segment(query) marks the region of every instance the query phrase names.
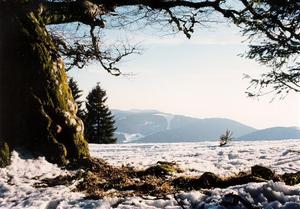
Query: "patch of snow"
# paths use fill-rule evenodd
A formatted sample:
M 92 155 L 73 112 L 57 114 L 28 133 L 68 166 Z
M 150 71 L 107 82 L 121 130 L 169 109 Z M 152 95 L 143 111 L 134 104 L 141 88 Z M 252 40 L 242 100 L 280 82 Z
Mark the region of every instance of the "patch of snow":
M 20 155 L 17 151 L 12 151 L 12 164 L 5 168 L 0 169 L 0 208 L 6 209 L 11 208 L 15 209 L 28 208 L 57 208 L 56 206 L 62 201 L 67 201 L 75 199 L 82 199 L 85 195 L 78 193 L 71 193 L 72 187 L 59 186 L 44 188 L 35 188 L 33 185 L 43 178 L 53 178 L 59 175 L 65 175 L 70 172 L 59 168 L 57 165 L 47 162 L 44 157 L 39 157 L 35 159 L 31 159 L 32 157 L 25 154 Z
M 144 137 L 145 136 L 139 133 L 132 134 L 126 133 L 124 133 L 124 135 L 126 139 L 124 142 L 126 143 L 131 142 L 137 141 L 138 140 Z
M 153 122 L 149 121 L 145 121 L 144 124 L 146 126 L 154 124 Z
M 145 136 L 139 133 L 133 133 L 135 134 L 130 133 L 118 132 L 115 133 L 119 134 L 123 134 L 125 138 L 126 139 L 122 142 L 124 143 L 128 143 L 136 141 L 144 137 L 145 137 Z
M 170 114 L 166 114 L 158 113 L 153 115 L 161 116 L 165 118 L 167 122 L 167 130 L 169 130 L 171 126 L 171 121 L 173 120 L 174 116 L 175 115 Z

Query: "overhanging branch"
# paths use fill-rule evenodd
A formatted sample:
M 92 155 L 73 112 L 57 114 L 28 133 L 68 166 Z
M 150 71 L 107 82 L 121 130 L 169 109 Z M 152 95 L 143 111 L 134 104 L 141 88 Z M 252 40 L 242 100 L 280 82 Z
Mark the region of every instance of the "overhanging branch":
M 60 2 L 44 2 L 40 7 L 41 12 L 40 16 L 41 16 L 43 21 L 45 25 L 56 24 L 61 24 L 75 22 L 79 22 L 83 23 L 87 25 L 102 27 L 102 28 L 106 25 L 101 16 L 107 13 L 107 10 L 100 3 L 100 5 L 92 3 L 91 1 L 84 0 L 82 1 Z

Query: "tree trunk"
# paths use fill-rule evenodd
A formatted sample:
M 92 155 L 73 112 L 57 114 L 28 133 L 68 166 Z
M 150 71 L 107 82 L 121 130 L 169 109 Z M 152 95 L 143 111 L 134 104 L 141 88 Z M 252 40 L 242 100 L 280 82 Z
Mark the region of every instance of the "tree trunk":
M 0 1 L 0 11 L 1 15 L 0 22 L 0 110 L 0 150 L 8 150 L 6 143 L 12 149 L 19 147 L 24 147 L 40 155 L 44 155 L 49 161 L 61 164 L 65 164 L 69 161 L 78 160 L 89 157 L 88 147 L 83 135 L 83 122 L 76 116 L 77 108 L 68 85 L 64 64 L 58 53 L 57 49 L 38 15 L 28 9 L 28 5 L 24 6 L 25 1 L 19 0 L 13 1 Z

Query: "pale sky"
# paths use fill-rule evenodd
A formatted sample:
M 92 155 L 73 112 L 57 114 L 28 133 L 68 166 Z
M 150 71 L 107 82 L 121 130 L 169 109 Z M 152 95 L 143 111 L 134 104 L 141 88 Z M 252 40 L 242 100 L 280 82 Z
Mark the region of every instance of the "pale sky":
M 237 55 L 244 53 L 247 48 L 246 44 L 240 42 L 243 40 L 236 29 L 224 25 L 211 29 L 199 30 L 192 36 L 191 40 L 187 40 L 183 34 L 161 36 L 139 32 L 126 33 L 125 38 L 138 42 L 142 41 L 143 55 L 133 55 L 129 57 L 119 65 L 123 73 L 128 73 L 133 75 L 116 77 L 109 74 L 96 65 L 91 65 L 82 70 L 73 69 L 69 73 L 78 83 L 80 88 L 84 90 L 84 98 L 97 82 L 101 82 L 101 87 L 107 91 L 108 97 L 107 103 L 110 108 L 123 110 L 136 109 L 154 109 L 164 112 L 202 118 L 219 117 L 232 119 L 259 129 L 277 126 L 300 126 L 300 94 L 291 93 L 283 100 L 276 99 L 271 102 L 274 95 L 265 96 L 258 99 L 248 98 L 244 92 L 248 86 L 248 80 L 242 78 L 244 73 L 255 76 L 264 72 L 265 66 L 260 65 L 254 61 L 243 58 Z M 115 32 L 114 37 L 124 36 L 124 31 Z

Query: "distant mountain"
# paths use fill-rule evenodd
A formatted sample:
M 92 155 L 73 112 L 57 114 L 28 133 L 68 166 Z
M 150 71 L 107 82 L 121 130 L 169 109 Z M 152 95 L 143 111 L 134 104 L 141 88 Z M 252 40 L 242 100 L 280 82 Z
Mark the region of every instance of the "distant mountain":
M 257 131 L 256 129 L 235 121 L 229 119 L 219 118 L 202 119 L 164 113 L 154 110 L 132 110 L 128 111 L 112 110 L 113 115 L 114 113 L 117 128 L 116 135 L 119 143 L 138 142 L 148 143 L 161 142 L 190 142 L 204 140 L 214 140 L 218 139 L 220 135 L 226 131 L 226 129 L 233 131 L 234 137 L 238 137 Z
M 148 112 L 144 111 L 140 112 L 132 111 L 123 111 L 113 110 L 112 112 L 115 116 L 116 125 L 118 129 L 117 128 L 117 132 L 132 134 L 134 134 L 138 133 L 143 135 L 147 135 L 160 131 L 165 130 L 167 127 L 167 123 L 164 117 L 160 116 L 158 111 L 150 111 Z
M 290 139 L 300 139 L 300 128 L 296 127 L 272 127 L 274 128 L 269 128 L 261 130 L 259 130 L 249 134 L 247 134 L 238 138 L 238 139 L 243 140 L 271 140 Z
M 139 142 L 147 143 L 166 142 L 194 142 L 206 140 L 218 140 L 221 134 L 223 134 L 227 129 L 233 131 L 233 137 L 236 138 L 249 133 L 257 130 L 253 128 L 240 123 L 229 119 L 219 118 L 211 118 L 209 119 L 196 119 L 195 121 L 187 123 L 182 122 L 180 127 L 175 128 L 158 132 L 144 137 Z M 175 116 L 175 120 L 180 120 L 180 116 Z

